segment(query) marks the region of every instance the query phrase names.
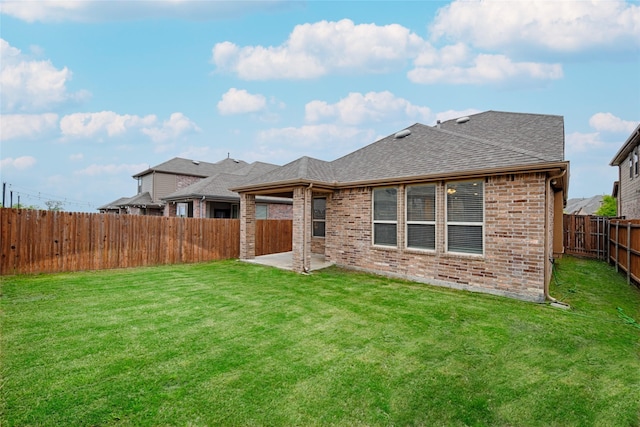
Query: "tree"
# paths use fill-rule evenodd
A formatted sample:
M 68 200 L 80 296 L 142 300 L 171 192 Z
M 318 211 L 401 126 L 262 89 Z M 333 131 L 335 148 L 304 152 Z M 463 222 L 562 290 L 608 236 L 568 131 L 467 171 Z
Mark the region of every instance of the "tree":
M 19 203 L 13 205 L 14 210 L 15 209 L 24 209 L 39 210 L 40 208 L 39 206 L 35 205 L 26 205 Z
M 617 216 L 617 199 L 613 197 L 608 195 L 603 195 L 603 201 L 599 209 L 595 213 L 595 215 L 600 216 L 613 217 Z
M 46 205 L 49 211 L 63 211 L 63 201 L 50 200 L 45 202 Z

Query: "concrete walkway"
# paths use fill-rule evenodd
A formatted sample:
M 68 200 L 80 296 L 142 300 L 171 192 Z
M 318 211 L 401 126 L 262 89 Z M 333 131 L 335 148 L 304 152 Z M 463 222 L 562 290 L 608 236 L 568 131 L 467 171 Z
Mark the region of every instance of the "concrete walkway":
M 285 252 L 281 253 L 278 253 L 266 255 L 258 256 L 253 259 L 247 260 L 240 260 L 242 261 L 257 264 L 274 267 L 286 270 L 293 270 L 293 264 L 292 260 L 293 256 L 293 252 Z M 333 263 L 326 261 L 324 255 L 320 254 L 311 254 L 311 271 L 326 268 L 334 264 Z

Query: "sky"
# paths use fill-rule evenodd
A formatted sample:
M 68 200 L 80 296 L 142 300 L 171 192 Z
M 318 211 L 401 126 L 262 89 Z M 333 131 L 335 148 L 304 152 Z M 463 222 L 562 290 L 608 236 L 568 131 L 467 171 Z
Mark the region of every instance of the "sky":
M 206 1 L 202 0 L 0 1 L 0 170 L 6 205 L 19 203 L 46 209 L 47 202 L 61 202 L 65 211 L 95 212 L 98 207 L 137 193 L 137 182 L 131 176 L 175 157 L 211 162 L 230 158 L 283 165 L 304 155 L 330 161 L 417 123 L 427 124 L 489 110 L 564 116 L 566 160 L 570 161 L 569 199 L 611 194 L 618 170 L 608 164 L 640 121 L 640 1 L 537 0 L 371 1 Z

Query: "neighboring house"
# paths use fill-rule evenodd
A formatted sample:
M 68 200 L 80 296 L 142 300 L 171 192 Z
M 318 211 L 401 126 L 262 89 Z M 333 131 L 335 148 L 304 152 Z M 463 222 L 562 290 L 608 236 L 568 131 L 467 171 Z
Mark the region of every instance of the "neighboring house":
M 255 209 L 257 196 L 293 197 L 293 269 L 299 272 L 310 271 L 311 253 L 324 254 L 325 259 L 339 266 L 455 288 L 479 291 L 533 301 L 547 300 L 554 254 L 562 253 L 562 218 L 568 180 L 569 163 L 564 160 L 564 122 L 561 116 L 490 111 L 441 123 L 434 127 L 417 124 L 331 162 L 304 157 L 231 189 L 240 194 L 241 259 L 255 258 Z
M 618 181 L 614 186 L 614 197 L 617 197 L 618 203 L 618 216 L 631 219 L 640 218 L 640 172 L 639 168 L 640 142 L 640 125 L 638 125 L 628 138 L 614 157 L 609 165 L 618 167 Z
M 99 208 L 100 212 L 123 213 L 142 215 L 171 216 L 232 218 L 237 216 L 239 196 L 227 190 L 230 184 L 238 185 L 245 179 L 255 177 L 279 166 L 260 162 L 249 164 L 243 161 L 228 158 L 216 163 L 211 163 L 179 158 L 172 159 L 132 176 L 138 181 L 138 190 L 135 196 L 121 198 Z M 264 199 L 260 208 L 264 218 L 291 218 L 291 200 L 275 199 Z
M 161 199 L 165 202 L 165 216 L 185 216 L 215 218 L 239 218 L 239 195 L 229 190 L 230 186 L 236 186 L 256 177 L 279 167 L 277 165 L 260 162 L 254 162 L 233 173 L 219 173 L 192 184 Z M 292 219 L 292 200 L 288 198 L 266 197 L 259 197 L 256 201 L 256 219 Z
M 130 200 L 130 197 L 122 197 L 112 202 L 99 207 L 98 209 L 100 213 L 112 213 L 119 214 L 126 213 L 126 209 L 124 208 L 124 204 Z
M 566 202 L 566 206 L 564 210 L 565 214 L 576 215 L 595 215 L 595 212 L 602 206 L 604 196 L 600 195 L 598 196 L 594 196 L 590 198 L 576 198 L 570 199 Z

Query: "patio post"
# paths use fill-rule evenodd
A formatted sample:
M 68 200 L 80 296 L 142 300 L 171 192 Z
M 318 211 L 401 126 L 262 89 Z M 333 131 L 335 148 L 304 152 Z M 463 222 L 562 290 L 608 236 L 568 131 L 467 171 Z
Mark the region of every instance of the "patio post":
M 255 195 L 244 193 L 240 193 L 240 259 L 255 259 L 255 254 L 256 214 Z
M 311 208 L 312 192 L 311 188 L 305 187 L 295 187 L 293 193 L 293 226 L 292 247 L 293 255 L 292 259 L 293 263 L 292 267 L 294 271 L 301 273 L 310 271 L 311 265 Z

